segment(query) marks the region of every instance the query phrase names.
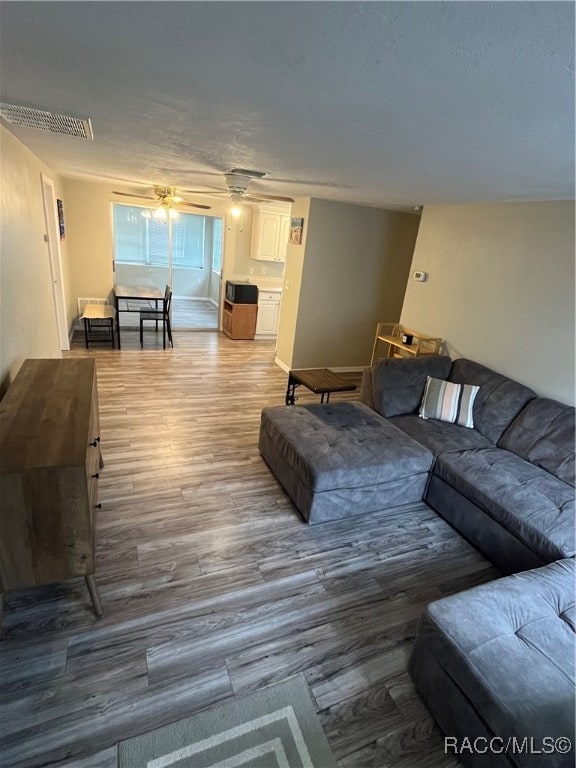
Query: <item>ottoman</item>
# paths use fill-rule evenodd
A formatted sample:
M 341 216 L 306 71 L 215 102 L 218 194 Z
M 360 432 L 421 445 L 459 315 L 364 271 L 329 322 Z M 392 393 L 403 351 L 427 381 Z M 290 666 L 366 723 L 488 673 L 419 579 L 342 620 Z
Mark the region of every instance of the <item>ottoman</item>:
M 420 621 L 409 669 L 415 684 L 442 730 L 462 747 L 464 738 L 477 745 L 476 749 L 459 751 L 458 756 L 464 765 L 476 768 L 561 768 L 574 766 L 575 649 L 575 560 L 565 559 L 540 568 L 504 578 L 437 601 L 428 606 Z M 572 748 L 566 753 L 549 747 L 562 737 L 572 741 Z
M 348 401 L 334 404 L 268 407 L 262 411 L 259 441 L 260 453 L 303 517 L 311 524 L 384 509 L 421 500 L 433 458 L 430 452 L 374 411 L 360 402 Z

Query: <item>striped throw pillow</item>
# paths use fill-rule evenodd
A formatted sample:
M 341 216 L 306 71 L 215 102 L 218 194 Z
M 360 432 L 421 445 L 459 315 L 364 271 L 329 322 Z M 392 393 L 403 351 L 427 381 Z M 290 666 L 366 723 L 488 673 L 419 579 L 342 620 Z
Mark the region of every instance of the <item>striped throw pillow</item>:
M 470 428 L 474 428 L 473 417 L 473 406 L 479 387 L 474 385 L 458 384 L 430 377 L 428 376 L 419 413 L 420 417 L 424 419 L 435 419 Z

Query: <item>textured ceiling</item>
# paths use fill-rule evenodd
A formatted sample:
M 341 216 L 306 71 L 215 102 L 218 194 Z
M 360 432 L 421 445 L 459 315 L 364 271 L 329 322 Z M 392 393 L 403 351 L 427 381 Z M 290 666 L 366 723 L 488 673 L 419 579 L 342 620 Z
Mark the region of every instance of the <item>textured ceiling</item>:
M 570 199 L 574 197 L 574 4 L 570 2 L 223 2 L 3 2 L 1 11 L 0 84 L 2 101 L 93 119 L 94 143 L 25 128 L 9 127 L 36 154 L 65 176 L 171 184 L 183 189 L 223 185 L 222 172 L 232 166 L 259 169 L 270 175 L 251 189 L 294 196 L 312 196 L 391 208 L 433 203 Z

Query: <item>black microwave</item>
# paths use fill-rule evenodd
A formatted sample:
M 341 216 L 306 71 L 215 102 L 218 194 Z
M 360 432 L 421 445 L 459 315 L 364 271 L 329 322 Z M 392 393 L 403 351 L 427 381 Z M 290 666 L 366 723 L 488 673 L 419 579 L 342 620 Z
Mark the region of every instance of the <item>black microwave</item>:
M 226 292 L 225 296 L 227 300 L 233 303 L 246 304 L 258 304 L 258 288 L 256 285 L 246 282 L 238 282 L 226 281 Z

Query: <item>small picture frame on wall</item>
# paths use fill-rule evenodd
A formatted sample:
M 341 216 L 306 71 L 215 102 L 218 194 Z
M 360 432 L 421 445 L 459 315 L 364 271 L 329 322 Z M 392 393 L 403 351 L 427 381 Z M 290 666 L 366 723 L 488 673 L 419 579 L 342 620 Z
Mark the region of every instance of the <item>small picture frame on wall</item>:
M 63 210 L 63 201 L 58 198 L 56 202 L 57 204 L 57 209 L 59 229 L 60 239 L 63 240 L 65 239 L 65 230 Z
M 289 244 L 302 244 L 302 239 L 304 222 L 304 218 L 291 218 L 290 231 Z

